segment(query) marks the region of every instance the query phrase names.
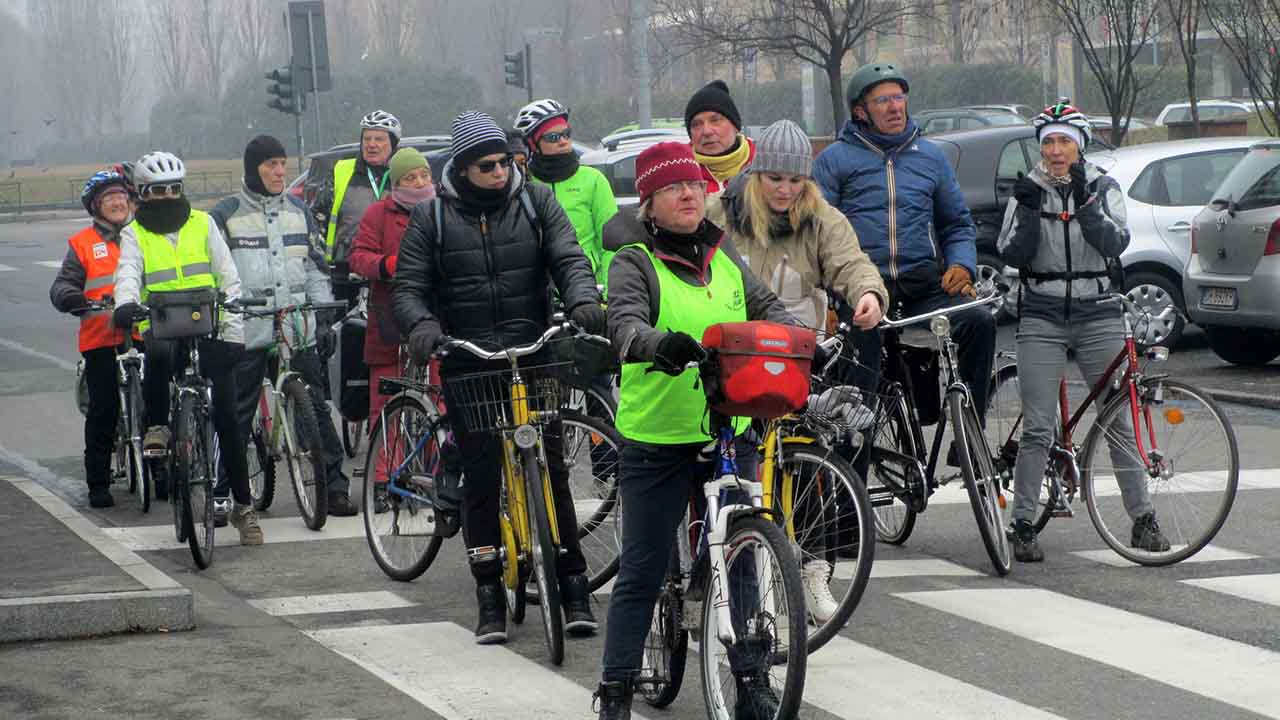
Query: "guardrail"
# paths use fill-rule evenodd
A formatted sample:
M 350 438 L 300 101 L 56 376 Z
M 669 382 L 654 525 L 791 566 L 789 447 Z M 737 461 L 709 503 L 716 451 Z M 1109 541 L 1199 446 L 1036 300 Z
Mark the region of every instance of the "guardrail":
M 49 186 L 50 180 L 38 183 L 18 181 L 0 183 L 0 213 L 16 213 L 57 210 L 81 210 L 80 195 L 87 178 L 65 178 L 66 192 L 54 192 L 55 199 L 44 199 L 35 203 L 34 198 L 42 195 L 48 198 L 49 192 L 37 193 L 32 186 L 37 185 Z M 229 172 L 201 172 L 189 173 L 184 180 L 185 195 L 191 200 L 200 200 L 227 196 L 239 190 L 239 183 L 234 173 Z

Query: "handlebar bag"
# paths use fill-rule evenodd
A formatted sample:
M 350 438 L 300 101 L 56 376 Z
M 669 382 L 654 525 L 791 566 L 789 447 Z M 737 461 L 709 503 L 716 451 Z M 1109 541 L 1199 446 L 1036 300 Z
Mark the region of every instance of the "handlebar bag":
M 728 416 L 763 418 L 781 417 L 803 407 L 809 394 L 811 365 L 816 345 L 816 333 L 809 329 L 765 321 L 749 321 L 712 324 L 704 333 L 701 344 L 717 353 L 718 363 L 714 376 L 706 379 L 711 406 L 715 411 Z
M 156 339 L 167 340 L 212 336 L 216 328 L 215 305 L 218 292 L 213 288 L 199 288 L 190 290 L 152 291 L 147 300 L 151 333 Z

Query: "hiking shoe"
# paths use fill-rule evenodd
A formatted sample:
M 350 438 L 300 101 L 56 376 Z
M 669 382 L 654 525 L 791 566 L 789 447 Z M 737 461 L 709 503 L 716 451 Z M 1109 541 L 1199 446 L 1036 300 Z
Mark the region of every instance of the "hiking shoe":
M 162 455 L 167 453 L 170 441 L 170 429 L 166 426 L 153 426 L 148 429 L 144 438 L 143 446 L 144 456 Z
M 98 509 L 112 507 L 115 505 L 114 499 L 107 486 L 94 486 L 89 489 L 89 501 L 90 507 Z
M 763 669 L 736 678 L 737 694 L 733 716 L 735 720 L 773 720 L 778 712 L 779 700 L 770 683 L 768 673 Z
M 1038 543 L 1037 534 L 1031 522 L 1024 520 L 1016 520 L 1013 525 L 1009 538 L 1013 547 L 1015 559 L 1021 562 L 1041 562 L 1044 558 L 1044 554 Z
M 1136 519 L 1133 525 L 1131 540 L 1131 547 L 1149 552 L 1164 552 L 1169 550 L 1171 545 L 1160 529 L 1156 520 L 1154 513 L 1149 513 Z
M 262 545 L 264 541 L 263 533 L 258 521 L 257 513 L 250 504 L 235 507 L 230 514 L 230 523 L 239 531 L 240 545 Z
M 334 516 L 345 517 L 358 515 L 359 509 L 352 503 L 347 493 L 331 493 L 328 497 L 328 516 Z
M 838 608 L 838 604 L 831 592 L 829 586 L 829 580 L 832 570 L 832 566 L 824 560 L 814 558 L 806 561 L 802 567 L 801 576 L 807 610 L 816 624 L 824 624 L 834 616 Z
M 631 681 L 602 681 L 593 695 L 593 709 L 598 708 L 598 720 L 631 720 L 631 703 L 633 691 L 633 685 Z
M 583 574 L 568 575 L 560 580 L 560 586 L 565 619 L 564 632 L 576 636 L 591 636 L 598 630 L 598 623 L 591 609 L 589 579 Z
M 476 591 L 478 610 L 478 621 L 475 633 L 476 643 L 482 645 L 505 643 L 507 639 L 506 624 L 506 613 L 504 589 L 500 583 L 495 581 L 478 583 Z

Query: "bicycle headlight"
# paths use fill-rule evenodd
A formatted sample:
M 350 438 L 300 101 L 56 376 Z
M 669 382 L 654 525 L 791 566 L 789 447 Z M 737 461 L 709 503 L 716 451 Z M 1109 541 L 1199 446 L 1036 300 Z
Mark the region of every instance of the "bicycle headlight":
M 930 329 L 935 336 L 941 338 L 949 337 L 950 333 L 950 324 L 948 316 L 941 315 L 932 319 L 930 323 Z
M 521 425 L 514 430 L 513 437 L 514 441 L 517 446 L 522 449 L 532 448 L 536 445 L 538 438 L 538 434 L 535 428 L 530 425 Z

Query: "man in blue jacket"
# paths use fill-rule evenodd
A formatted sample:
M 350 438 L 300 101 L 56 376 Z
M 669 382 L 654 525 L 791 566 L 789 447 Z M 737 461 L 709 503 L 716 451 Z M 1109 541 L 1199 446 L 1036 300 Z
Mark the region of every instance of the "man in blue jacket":
M 976 236 L 971 216 L 950 163 L 936 146 L 922 137 L 907 111 L 908 80 L 892 63 L 873 63 L 858 69 L 847 86 L 851 116 L 836 140 L 817 157 L 812 174 L 829 202 L 841 210 L 853 225 L 862 248 L 877 265 L 889 291 L 891 309 L 905 317 L 963 303 L 975 296 Z M 993 317 L 986 308 L 974 308 L 951 315 L 953 335 L 959 346 L 959 373 L 968 385 L 981 418 L 985 415 L 996 333 Z M 880 360 L 879 332 L 862 332 L 849 344 L 859 346 L 860 361 L 878 372 Z

